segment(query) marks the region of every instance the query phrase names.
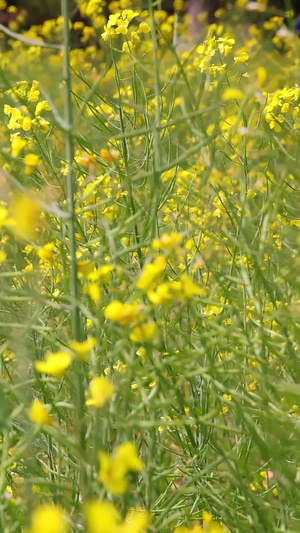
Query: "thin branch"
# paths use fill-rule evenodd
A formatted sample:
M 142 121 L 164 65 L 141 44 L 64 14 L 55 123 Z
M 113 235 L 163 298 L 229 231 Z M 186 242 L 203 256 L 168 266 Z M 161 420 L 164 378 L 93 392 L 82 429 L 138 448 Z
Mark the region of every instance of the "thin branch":
M 47 43 L 38 40 L 32 39 L 21 34 L 13 31 L 1 24 L 0 25 L 0 30 L 7 35 L 12 38 L 19 41 L 23 42 L 29 46 L 35 46 L 47 48 L 52 48 L 60 50 L 63 50 L 63 45 L 52 43 Z

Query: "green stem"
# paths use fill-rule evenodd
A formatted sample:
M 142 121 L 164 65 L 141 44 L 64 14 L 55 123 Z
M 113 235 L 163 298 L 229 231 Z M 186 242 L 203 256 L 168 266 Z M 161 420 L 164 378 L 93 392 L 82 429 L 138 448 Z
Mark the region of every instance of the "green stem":
M 80 340 L 80 316 L 78 302 L 78 279 L 77 274 L 76 251 L 75 224 L 75 206 L 74 195 L 75 191 L 73 165 L 74 151 L 72 133 L 72 112 L 71 89 L 70 62 L 69 52 L 70 44 L 69 15 L 69 0 L 61 0 L 62 14 L 64 21 L 63 32 L 64 54 L 64 64 L 65 114 L 66 130 L 65 134 L 66 156 L 66 160 L 68 165 L 67 180 L 67 198 L 69 219 L 68 224 L 68 230 L 70 254 L 70 274 L 69 279 L 70 289 L 70 293 L 72 301 L 72 332 L 75 339 Z
M 160 79 L 159 69 L 158 48 L 156 29 L 153 5 L 153 0 L 148 0 L 148 9 L 150 17 L 150 21 L 152 40 L 153 53 L 154 71 L 154 75 L 155 79 L 154 83 L 154 87 L 156 102 L 156 108 L 155 123 L 153 129 L 153 145 L 154 149 L 153 160 L 153 180 L 152 197 L 153 195 L 152 204 L 151 216 L 152 222 L 152 237 L 159 235 L 158 218 L 158 209 L 160 201 L 160 195 L 161 173 L 159 170 L 160 166 L 160 131 L 161 121 L 160 102 L 161 98 Z
M 75 183 L 73 166 L 74 152 L 73 137 L 72 100 L 72 96 L 70 65 L 70 30 L 69 26 L 70 12 L 70 5 L 69 0 L 61 0 L 61 9 L 64 22 L 63 29 L 64 63 L 65 115 L 66 130 L 65 133 L 66 159 L 68 167 L 67 180 L 68 229 L 70 259 L 69 288 L 71 298 L 72 310 L 71 318 L 72 322 L 72 334 L 74 339 L 80 341 L 81 337 L 80 311 L 78 303 L 79 299 L 79 288 L 77 271 L 75 225 L 76 221 L 75 216 Z M 83 453 L 85 449 L 84 399 L 84 390 L 82 380 L 80 373 L 80 368 L 76 368 L 77 372 L 76 391 L 76 405 L 79 445 Z M 79 487 L 83 493 L 85 489 L 86 475 L 83 464 L 81 462 Z

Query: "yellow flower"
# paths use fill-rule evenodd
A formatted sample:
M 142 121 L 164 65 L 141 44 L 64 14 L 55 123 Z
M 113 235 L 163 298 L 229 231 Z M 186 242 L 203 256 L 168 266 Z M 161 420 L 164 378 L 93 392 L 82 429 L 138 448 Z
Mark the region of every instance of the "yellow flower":
M 25 116 L 22 121 L 22 125 L 21 125 L 23 130 L 25 131 L 29 131 L 30 130 L 32 125 L 32 121 L 30 117 L 26 116 Z
M 142 509 L 131 509 L 127 514 L 123 523 L 118 529 L 118 533 L 144 533 L 147 531 L 148 527 L 151 523 L 151 519 L 150 514 L 146 511 Z
M 83 291 L 86 294 L 90 297 L 93 302 L 97 303 L 100 301 L 101 297 L 101 293 L 99 285 L 96 283 L 88 283 L 88 284 L 84 286 Z
M 18 157 L 23 148 L 26 146 L 27 142 L 27 141 L 19 137 L 18 134 L 15 134 L 11 136 L 11 153 L 12 157 Z
M 203 529 L 199 524 L 195 524 L 194 526 L 190 528 L 185 526 L 176 527 L 174 533 L 204 533 L 204 531 L 208 533 L 228 533 L 228 530 L 221 523 L 214 521 L 212 516 L 209 512 L 205 511 L 202 513 L 203 519 Z
M 110 381 L 109 379 L 104 376 L 100 376 L 92 379 L 89 384 L 88 398 L 86 401 L 86 406 L 93 406 L 99 408 L 103 407 L 108 400 L 112 397 L 115 391 L 115 387 Z
M 222 98 L 222 100 L 226 101 L 235 100 L 239 102 L 243 99 L 244 95 L 244 93 L 239 89 L 235 88 L 227 87 L 223 93 Z
M 287 102 L 283 104 L 281 110 L 282 113 L 286 113 L 289 112 L 290 106 L 291 105 Z
M 106 452 L 100 451 L 99 454 L 100 470 L 98 475 L 99 479 L 104 485 L 107 491 L 115 495 L 120 495 L 125 493 L 128 487 L 127 475 L 127 471 L 125 465 L 116 458 L 111 458 Z
M 111 278 L 110 274 L 114 271 L 115 267 L 113 265 L 105 264 L 100 266 L 94 271 L 88 275 L 88 279 L 91 281 L 95 281 L 99 280 L 103 283 L 106 284 L 110 282 Z
M 183 0 L 174 0 L 174 8 L 175 12 L 177 12 L 184 11 L 185 9 L 185 1 Z
M 130 340 L 133 342 L 137 343 L 146 342 L 150 342 L 155 336 L 157 332 L 157 327 L 155 323 L 151 322 L 145 324 L 134 327 L 130 335 Z
M 95 337 L 89 337 L 89 338 L 82 342 L 74 341 L 70 341 L 68 344 L 72 351 L 76 354 L 77 358 L 81 361 L 87 361 L 91 351 L 94 349 L 97 344 L 97 341 Z
M 10 94 L 15 101 L 19 101 L 23 99 L 26 95 L 26 92 L 28 88 L 28 83 L 25 81 L 21 81 L 17 83 L 17 84 L 7 91 L 7 94 Z M 5 6 L 5 7 L 2 8 L 5 9 L 6 6 L 7 2 L 2 2 Z M 12 7 L 14 6 L 10 6 L 10 8 Z
M 154 288 L 156 285 L 160 277 L 166 266 L 167 261 L 165 256 L 160 256 L 155 259 L 153 263 L 150 263 L 145 266 L 136 284 L 136 286 L 138 289 L 146 291 Z
M 162 234 L 160 238 L 157 238 L 152 241 L 152 248 L 155 250 L 172 250 L 176 249 L 178 245 L 182 243 L 183 239 L 181 235 L 175 232 L 172 232 L 169 234 L 166 233 Z
M 227 401 L 231 401 L 232 400 L 232 396 L 230 394 L 226 395 L 228 394 L 223 394 L 224 399 L 229 400 Z
M 116 219 L 117 211 L 118 211 L 118 207 L 116 203 L 109 205 L 108 207 L 104 209 L 103 213 L 105 216 L 106 220 L 110 222 Z
M 36 125 L 43 133 L 47 133 L 48 132 L 50 127 L 50 123 L 42 117 L 39 116 L 32 120 L 32 124 Z M 23 130 L 24 128 L 24 122 L 23 124 Z
M 85 517 L 86 533 L 117 533 L 119 524 L 121 523 L 121 518 L 119 513 L 111 502 L 103 502 L 95 500 L 91 500 L 86 504 L 85 509 Z
M 235 39 L 223 38 L 219 38 L 217 42 L 219 50 L 222 54 L 226 57 L 231 53 L 233 46 L 235 43 Z
M 21 128 L 22 126 L 23 120 L 24 118 L 22 113 L 19 109 L 15 108 L 13 108 L 5 103 L 4 108 L 4 114 L 5 114 L 11 117 L 10 118 L 7 128 L 11 130 L 15 130 Z
M 263 67 L 261 66 L 256 69 L 257 75 L 257 83 L 260 88 L 263 86 L 268 77 L 267 70 Z
M 53 264 L 54 262 L 54 256 L 53 252 L 56 246 L 52 243 L 48 243 L 38 249 L 37 254 L 41 261 L 41 263 L 43 263 L 47 262 Z
M 56 378 L 60 378 L 63 377 L 66 371 L 70 365 L 72 361 L 72 356 L 69 352 L 63 351 L 59 351 L 55 353 L 51 353 L 46 355 L 45 361 L 36 361 L 34 365 L 36 370 L 41 373 L 45 373 L 50 375 Z
M 32 174 L 36 167 L 40 165 L 41 163 L 39 156 L 33 153 L 29 153 L 24 157 L 25 169 L 25 173 L 28 175 Z
M 145 533 L 151 522 L 149 513 L 142 509 L 130 509 L 126 516 L 124 521 L 122 523 L 120 514 L 113 504 L 112 502 L 92 500 L 85 505 L 85 519 L 86 533 Z
M 51 109 L 51 108 L 46 100 L 45 101 L 41 101 L 37 103 L 35 112 L 35 116 L 39 116 L 43 110 L 50 111 Z
M 0 250 L 0 264 L 3 263 L 6 259 L 6 252 L 5 254 L 4 250 Z
M 38 424 L 51 425 L 53 424 L 53 420 L 51 416 L 49 414 L 49 408 L 46 407 L 40 400 L 36 399 L 32 402 L 30 409 L 28 411 L 28 415 L 31 421 L 34 423 Z
M 127 490 L 128 486 L 127 476 L 128 472 L 139 472 L 143 469 L 143 464 L 137 453 L 135 446 L 132 442 L 125 442 L 116 448 L 115 456 L 111 457 L 105 452 L 101 451 L 99 453 L 99 460 L 100 464 L 99 479 L 105 486 L 106 489 L 113 494 L 122 494 Z
M 37 202 L 28 194 L 24 195 L 13 196 L 11 207 L 12 219 L 9 220 L 9 225 L 12 229 L 16 236 L 22 239 L 31 239 L 34 237 L 38 220 L 40 216 L 40 208 Z
M 128 325 L 142 318 L 141 312 L 141 308 L 140 304 L 136 303 L 130 304 L 124 304 L 118 300 L 114 300 L 105 308 L 104 313 L 106 320 L 114 321 L 122 325 Z
M 234 57 L 234 64 L 246 63 L 247 62 L 249 58 L 249 54 L 247 52 L 243 52 L 237 56 Z
M 107 164 L 109 163 L 111 159 L 111 155 L 110 152 L 106 149 L 104 148 L 100 150 L 100 155 L 101 157 L 105 162 Z
M 87 260 L 83 260 L 81 261 L 77 261 L 77 270 L 81 277 L 86 278 L 92 273 L 95 267 L 95 263 L 93 261 Z
M 183 297 L 189 299 L 189 298 L 193 298 L 195 296 L 205 296 L 206 292 L 205 288 L 201 287 L 194 282 L 187 274 L 183 274 L 180 276 L 180 280 L 182 291 Z
M 126 21 L 118 21 L 118 25 L 116 29 L 115 28 L 115 32 L 117 35 L 120 34 L 126 35 L 128 30 L 128 22 Z
M 147 292 L 147 296 L 148 298 L 153 304 L 158 305 L 162 304 L 163 305 L 169 303 L 173 298 L 172 292 L 171 292 L 169 283 L 165 283 L 158 286 L 155 291 L 151 290 Z
M 140 33 L 144 33 L 146 34 L 150 32 L 151 30 L 150 25 L 145 22 L 141 22 L 138 28 L 137 32 Z
M 211 304 L 204 307 L 203 310 L 204 313 L 207 317 L 212 318 L 216 315 L 220 314 L 223 310 L 224 307 L 223 307 L 222 303 L 218 305 Z
M 27 95 L 27 99 L 31 102 L 37 102 L 38 99 L 40 95 L 40 91 L 38 90 L 39 84 L 39 82 L 35 80 L 32 83 L 31 89 L 28 91 Z
M 59 506 L 55 505 L 48 504 L 36 508 L 33 512 L 31 518 L 31 523 L 29 533 L 69 533 L 69 528 L 65 516 L 62 510 Z
M 127 53 L 128 53 L 132 52 L 133 48 L 134 47 L 132 42 L 130 41 L 125 41 L 122 46 L 122 52 Z
M 138 456 L 137 451 L 134 443 L 130 442 L 125 442 L 117 447 L 116 452 L 116 458 L 124 463 L 126 466 L 127 471 L 136 472 L 140 472 L 143 468 L 143 464 L 142 460 Z
M 9 213 L 7 209 L 4 204 L 5 203 L 0 202 L 0 231 L 5 224 L 6 226 L 6 224 L 9 219 Z
M 222 406 L 221 408 L 221 412 L 222 414 L 226 414 L 229 410 L 228 406 Z M 231 401 L 232 400 L 232 396 L 231 395 L 223 394 L 224 399 L 228 401 Z

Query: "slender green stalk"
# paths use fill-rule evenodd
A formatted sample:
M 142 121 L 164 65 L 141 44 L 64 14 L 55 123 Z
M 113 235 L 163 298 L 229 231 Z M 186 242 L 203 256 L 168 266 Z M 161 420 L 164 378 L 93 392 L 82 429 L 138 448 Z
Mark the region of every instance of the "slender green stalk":
M 70 11 L 69 0 L 61 0 L 62 15 L 64 20 L 63 31 L 64 57 L 65 117 L 66 127 L 65 137 L 66 151 L 66 160 L 68 165 L 67 180 L 68 224 L 68 228 L 70 259 L 69 288 L 72 306 L 72 330 L 73 338 L 79 341 L 81 340 L 80 312 L 78 302 L 78 295 L 79 297 L 76 255 L 75 220 L 75 202 L 74 198 L 75 190 L 75 183 L 73 167 L 74 149 L 72 131 L 72 112 L 70 62 L 70 56 L 69 52 L 70 46 L 70 31 L 69 27 Z M 77 375 L 76 391 L 77 419 L 79 439 L 79 444 L 82 451 L 85 450 L 84 398 L 84 391 L 81 377 L 79 371 Z M 80 489 L 84 492 L 86 475 L 83 465 L 81 465 L 80 474 Z
M 78 302 L 78 283 L 76 257 L 75 219 L 75 203 L 74 199 L 75 185 L 73 167 L 74 150 L 72 132 L 72 112 L 71 89 L 70 62 L 69 54 L 70 42 L 69 17 L 69 0 L 61 0 L 62 15 L 64 19 L 63 33 L 64 53 L 64 73 L 65 105 L 65 113 L 66 131 L 65 135 L 66 155 L 66 160 L 68 165 L 67 180 L 67 196 L 69 220 L 68 223 L 68 230 L 70 254 L 70 270 L 69 287 L 72 300 L 72 332 L 75 339 L 80 340 L 81 336 L 80 331 L 80 316 Z
M 152 0 L 148 0 L 148 8 L 150 16 L 150 21 L 152 38 L 153 54 L 154 76 L 154 86 L 156 105 L 155 123 L 153 129 L 153 145 L 154 149 L 153 160 L 153 197 L 151 214 L 152 224 L 152 236 L 159 234 L 157 214 L 160 199 L 160 186 L 161 174 L 159 170 L 160 165 L 160 136 L 161 114 L 160 109 L 161 101 L 160 103 L 161 96 L 159 66 L 159 59 L 156 30 L 154 15 L 153 2 Z
M 154 161 L 155 181 L 159 180 L 159 174 L 156 172 L 160 165 L 159 151 L 158 149 L 160 141 L 160 137 L 159 128 L 161 123 L 160 102 L 160 83 L 159 66 L 158 51 L 156 31 L 154 15 L 153 4 L 152 0 L 148 0 L 148 8 L 150 16 L 151 32 L 152 37 L 153 53 L 154 74 L 155 78 L 154 85 L 156 105 L 155 125 L 153 135 L 154 133 Z
M 11 38 L 15 39 L 28 45 L 29 46 L 36 46 L 44 48 L 62 49 L 61 45 L 53 43 L 45 43 L 45 42 L 34 39 L 32 39 L 21 34 L 13 31 L 8 28 L 2 24 L 0 24 L 0 30 L 4 33 Z

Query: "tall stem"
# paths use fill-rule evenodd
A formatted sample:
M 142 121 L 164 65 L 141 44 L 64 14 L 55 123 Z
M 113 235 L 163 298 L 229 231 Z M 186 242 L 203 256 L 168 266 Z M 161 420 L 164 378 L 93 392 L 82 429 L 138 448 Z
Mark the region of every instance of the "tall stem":
M 73 336 L 76 340 L 80 340 L 80 316 L 78 302 L 78 283 L 76 257 L 75 219 L 75 204 L 74 197 L 75 187 L 74 183 L 73 160 L 74 152 L 72 132 L 72 112 L 71 89 L 70 62 L 69 50 L 70 46 L 69 13 L 69 0 L 61 0 L 61 6 L 64 23 L 63 28 L 64 60 L 64 75 L 65 107 L 65 115 L 66 131 L 65 135 L 66 159 L 68 167 L 67 178 L 67 188 L 68 220 L 68 234 L 69 240 L 70 262 L 69 289 L 72 302 L 72 330 Z
M 159 67 L 158 47 L 155 20 L 154 15 L 153 0 L 148 0 L 148 9 L 150 16 L 150 22 L 152 39 L 154 74 L 155 79 L 154 83 L 154 87 L 156 103 L 156 107 L 155 122 L 153 126 L 153 144 L 154 148 L 153 161 L 153 166 L 152 203 L 151 215 L 152 221 L 152 237 L 159 235 L 158 218 L 158 209 L 160 201 L 161 172 L 158 170 L 161 165 L 160 156 L 160 136 L 161 114 L 160 108 L 161 104 L 161 91 Z
M 64 71 L 65 111 L 66 132 L 65 133 L 66 161 L 68 166 L 67 179 L 68 230 L 70 259 L 69 288 L 71 300 L 72 314 L 72 334 L 74 339 L 80 341 L 81 337 L 80 312 L 78 302 L 79 295 L 76 254 L 75 219 L 75 180 L 73 168 L 74 148 L 72 130 L 73 125 L 72 112 L 72 94 L 70 64 L 70 30 L 69 26 L 70 14 L 70 9 L 69 0 L 61 0 L 61 7 L 63 19 Z M 80 475 L 79 486 L 82 495 L 85 492 L 86 486 L 86 473 L 83 461 L 85 448 L 84 398 L 84 390 L 80 370 L 77 362 L 77 380 L 75 381 L 76 393 L 76 408 L 79 448 L 81 453 L 80 460 Z

